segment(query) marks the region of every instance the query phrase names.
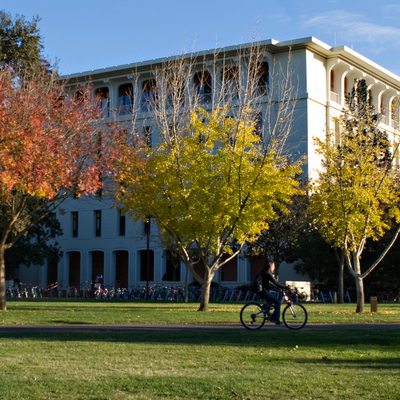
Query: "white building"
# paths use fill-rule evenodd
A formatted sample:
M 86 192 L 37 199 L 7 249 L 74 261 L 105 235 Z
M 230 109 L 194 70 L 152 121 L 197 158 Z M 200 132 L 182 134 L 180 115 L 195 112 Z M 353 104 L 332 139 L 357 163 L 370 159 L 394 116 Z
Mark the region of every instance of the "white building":
M 392 135 L 397 127 L 399 108 L 400 78 L 347 47 L 331 47 L 312 37 L 285 42 L 270 40 L 259 43 L 264 58 L 265 68 L 264 83 L 271 84 L 270 80 L 280 78 L 267 75 L 274 64 L 287 65 L 290 56 L 294 81 L 298 83 L 293 128 L 286 145 L 292 152 L 309 157 L 303 173 L 312 178 L 319 165 L 319 160 L 315 152 L 312 138 L 316 136 L 323 137 L 327 128 L 336 129 L 331 117 L 339 115 L 345 104 L 345 95 L 356 78 L 364 79 L 369 87 L 375 109 L 381 111 L 383 124 L 382 128 Z M 64 232 L 63 236 L 56 239 L 65 254 L 57 266 L 50 261 L 42 267 L 20 268 L 20 281 L 36 283 L 44 287 L 57 280 L 63 287 L 75 286 L 88 287 L 97 275 L 104 275 L 104 283 L 113 285 L 117 282 L 124 286 L 142 285 L 146 283 L 146 259 L 147 237 L 143 223 L 133 223 L 112 206 L 112 200 L 94 198 L 72 199 L 63 204 L 57 215 Z M 90 77 L 94 92 L 103 96 L 103 110 L 106 115 L 128 125 L 131 121 L 131 107 L 142 110 L 135 122 L 151 135 L 151 105 L 153 78 L 152 68 L 163 63 L 168 59 L 161 59 L 73 74 L 68 77 L 72 82 L 87 82 Z M 163 284 L 183 284 L 185 277 L 184 266 L 173 275 L 174 270 L 169 264 L 157 237 L 157 228 L 152 225 L 150 237 L 151 261 L 149 277 L 150 283 Z M 240 257 L 222 269 L 220 278 L 223 285 L 234 286 L 248 282 L 252 274 L 251 262 Z M 280 270 L 280 280 L 296 280 L 296 275 L 291 268 L 281 265 Z M 216 83 L 210 80 L 202 89 L 205 103 L 211 100 Z M 237 46 L 218 49 L 227 59 L 237 60 Z M 195 54 L 206 59 L 215 53 L 211 51 Z M 269 94 L 267 90 L 263 99 L 267 102 Z M 197 77 L 193 76 L 192 84 L 196 84 Z M 275 101 L 281 100 L 278 96 Z

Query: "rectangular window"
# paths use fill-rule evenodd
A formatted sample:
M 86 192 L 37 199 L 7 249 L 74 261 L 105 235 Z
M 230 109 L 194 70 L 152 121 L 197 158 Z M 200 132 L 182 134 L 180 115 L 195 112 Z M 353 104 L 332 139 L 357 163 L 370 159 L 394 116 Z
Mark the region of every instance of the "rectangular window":
M 239 68 L 236 66 L 225 67 L 221 72 L 221 78 L 222 88 L 224 96 L 224 101 L 229 101 L 238 99 L 239 91 Z
M 126 226 L 126 216 L 124 211 L 120 210 L 119 213 L 119 235 L 121 236 L 125 236 Z
M 258 95 L 260 96 L 264 96 L 268 94 L 269 76 L 269 67 L 268 62 L 262 62 L 260 66 L 259 65 L 258 76 Z
M 109 117 L 110 101 L 110 97 L 109 88 L 107 87 L 103 87 L 95 90 L 95 98 L 98 104 L 98 107 L 101 112 L 103 117 Z
M 142 111 L 147 112 L 154 111 L 155 105 L 157 101 L 158 98 L 157 93 L 157 87 L 156 82 L 154 79 L 150 79 L 143 82 L 142 89 L 142 96 L 141 107 Z
M 95 212 L 94 210 L 95 220 L 95 235 L 96 237 L 100 237 L 101 235 L 101 210 L 96 210 Z
M 50 238 L 54 238 L 56 237 L 56 233 L 54 225 L 56 222 L 57 221 L 56 217 L 56 213 L 50 213 L 49 217 L 50 223 Z
M 128 84 L 123 84 L 119 86 L 118 91 L 118 112 L 123 115 L 126 114 L 130 114 L 132 113 L 133 101 L 133 84 L 131 83 L 126 83 Z
M 211 103 L 212 99 L 212 82 L 210 73 L 207 71 L 197 72 L 194 76 L 194 86 L 196 95 L 199 96 L 199 104 L 206 104 Z
M 71 213 L 72 217 L 72 237 L 78 237 L 78 212 L 73 212 Z

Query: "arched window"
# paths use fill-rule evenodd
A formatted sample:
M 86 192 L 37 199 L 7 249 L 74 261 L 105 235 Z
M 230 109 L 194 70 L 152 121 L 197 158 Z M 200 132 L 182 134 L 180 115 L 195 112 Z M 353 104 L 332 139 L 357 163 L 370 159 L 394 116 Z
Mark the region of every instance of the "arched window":
M 118 110 L 119 114 L 130 114 L 132 113 L 133 101 L 133 87 L 132 83 L 127 83 L 119 86 L 118 91 Z
M 166 91 L 167 89 L 166 96 L 166 106 L 171 109 L 172 107 L 177 108 L 183 107 L 185 102 L 185 89 L 184 78 L 178 75 L 174 75 L 168 79 L 167 84 Z
M 194 78 L 194 85 L 195 93 L 199 98 L 199 104 L 206 104 L 211 103 L 212 99 L 212 81 L 210 73 L 207 71 L 203 71 L 195 73 Z
M 336 94 L 335 79 L 335 73 L 333 69 L 331 69 L 330 74 L 330 90 L 331 92 L 335 92 Z
M 153 111 L 155 107 L 155 104 L 157 100 L 157 87 L 156 82 L 154 79 L 150 79 L 143 82 L 142 89 L 142 106 L 141 104 L 142 111 Z
M 259 69 L 258 74 L 258 94 L 262 96 L 266 95 L 268 94 L 269 78 L 269 67 L 268 62 L 262 62 Z
M 109 88 L 107 87 L 100 87 L 102 88 L 97 88 L 95 91 L 95 98 L 98 103 L 99 107 L 101 110 L 102 114 L 105 118 L 109 116 L 109 109 L 110 105 L 109 98 Z
M 223 69 L 221 72 L 221 79 L 224 98 L 225 101 L 228 101 L 237 99 L 239 94 L 239 68 L 233 65 Z

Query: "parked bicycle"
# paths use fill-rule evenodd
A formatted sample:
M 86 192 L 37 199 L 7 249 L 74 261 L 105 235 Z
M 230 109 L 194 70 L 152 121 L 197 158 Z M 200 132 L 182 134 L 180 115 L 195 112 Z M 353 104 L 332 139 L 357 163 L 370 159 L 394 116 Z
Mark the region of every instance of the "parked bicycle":
M 248 329 L 253 330 L 259 329 L 267 322 L 273 322 L 272 315 L 275 306 L 271 303 L 261 304 L 257 302 L 250 302 L 243 307 L 240 313 L 240 319 L 243 326 Z M 297 289 L 290 289 L 283 292 L 283 296 L 281 302 L 281 304 L 285 302 L 287 304 L 282 313 L 282 319 L 286 327 L 290 329 L 300 329 L 304 327 L 307 321 L 307 312 L 304 306 L 294 301 L 297 295 Z

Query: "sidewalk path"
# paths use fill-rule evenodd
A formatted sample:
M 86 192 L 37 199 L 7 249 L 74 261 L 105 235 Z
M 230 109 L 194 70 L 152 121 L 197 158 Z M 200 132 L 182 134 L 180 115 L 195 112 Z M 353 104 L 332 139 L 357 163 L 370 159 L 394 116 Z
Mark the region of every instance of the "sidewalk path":
M 71 332 L 124 332 L 147 331 L 185 331 L 192 330 L 196 331 L 207 330 L 213 330 L 217 331 L 226 330 L 245 330 L 241 324 L 160 324 L 110 325 L 74 324 L 65 324 L 61 325 L 4 325 L 0 326 L 0 333 L 43 333 L 62 332 L 66 333 Z M 400 323 L 372 323 L 368 324 L 360 323 L 322 324 L 308 323 L 301 331 L 310 330 L 367 330 L 400 330 Z M 284 325 L 278 326 L 271 324 L 267 324 L 261 329 L 287 329 Z

